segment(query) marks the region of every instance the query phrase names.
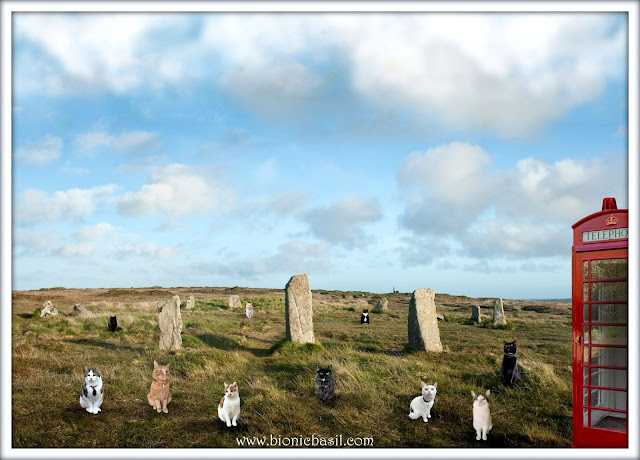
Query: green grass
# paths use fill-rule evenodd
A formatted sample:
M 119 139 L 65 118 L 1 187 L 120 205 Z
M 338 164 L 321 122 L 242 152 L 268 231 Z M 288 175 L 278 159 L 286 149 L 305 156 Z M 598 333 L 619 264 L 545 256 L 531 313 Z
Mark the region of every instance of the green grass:
M 438 323 L 445 353 L 406 352 L 409 294 L 388 294 L 389 306 L 385 314 L 373 316 L 368 327 L 359 324 L 361 305 L 380 295 L 357 292 L 321 291 L 313 293 L 316 344 L 297 345 L 285 340 L 283 291 L 260 291 L 237 287 L 218 291 L 202 289 L 192 310 L 181 310 L 183 346 L 178 352 L 159 351 L 155 302 L 179 292 L 180 298 L 187 298 L 178 288 L 169 290 L 160 288 L 105 290 L 84 303 L 96 317 L 84 318 L 63 313 L 72 307 L 74 292 L 58 291 L 55 303 L 61 314 L 51 318 L 32 318 L 31 293 L 14 293 L 12 324 L 12 438 L 14 447 L 236 447 L 236 436 L 277 436 L 372 437 L 377 447 L 569 447 L 571 442 L 571 315 L 564 303 L 550 310 L 522 308 L 528 304 L 510 301 L 506 327 L 469 323 L 470 305 L 482 300 L 450 296 L 437 296 L 438 311 L 448 319 Z M 90 415 L 78 405 L 84 365 L 101 367 L 106 395 L 100 415 Z M 154 360 L 170 365 L 172 401 L 167 414 L 158 414 L 146 403 Z M 477 442 L 472 426 L 471 393 L 488 389 L 493 393 L 490 399 L 494 427 L 487 442 Z M 217 406 L 224 391 L 223 382 L 239 384 L 243 410 L 237 428 L 227 429 L 217 418 Z M 438 382 L 438 393 L 429 424 L 408 419 L 409 402 L 420 393 L 420 381 Z M 503 341 L 517 340 L 521 376 L 514 387 L 503 388 L 499 376 Z M 336 380 L 336 397 L 325 405 L 314 396 L 315 366 L 332 364 Z M 243 309 L 228 309 L 229 294 L 238 294 L 243 304 L 253 302 L 255 317 L 248 320 Z M 120 329 L 112 334 L 106 327 L 109 315 L 117 314 Z

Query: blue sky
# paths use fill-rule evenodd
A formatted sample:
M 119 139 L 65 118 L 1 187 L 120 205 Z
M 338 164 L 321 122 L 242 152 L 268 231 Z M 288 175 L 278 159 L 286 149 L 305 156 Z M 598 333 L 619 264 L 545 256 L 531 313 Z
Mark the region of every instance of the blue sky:
M 599 211 L 603 197 L 614 196 L 620 208 L 627 208 L 627 23 L 625 13 L 390 14 L 58 13 L 13 13 L 12 178 L 13 290 L 50 287 L 237 286 L 283 288 L 291 275 L 308 273 L 312 288 L 388 292 L 394 287 L 403 292 L 430 287 L 440 293 L 507 298 L 570 298 L 571 225 L 586 215 Z

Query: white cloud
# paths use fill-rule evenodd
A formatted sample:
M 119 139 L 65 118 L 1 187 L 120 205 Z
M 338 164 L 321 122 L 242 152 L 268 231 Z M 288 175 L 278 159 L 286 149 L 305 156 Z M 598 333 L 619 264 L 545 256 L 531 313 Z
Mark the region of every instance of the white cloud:
M 102 148 L 111 148 L 120 151 L 148 151 L 158 147 L 160 142 L 156 134 L 144 131 L 135 131 L 122 133 L 118 135 L 114 135 L 102 130 L 96 130 L 76 136 L 74 143 L 75 147 L 81 151 L 90 152 Z
M 234 194 L 232 190 L 212 177 L 205 176 L 201 168 L 187 166 L 179 164 L 171 164 L 163 167 L 154 168 L 150 183 L 143 185 L 139 191 L 126 193 L 116 199 L 116 206 L 121 213 L 129 215 L 150 215 L 158 213 L 185 215 L 210 212 L 218 209 L 234 200 Z
M 405 205 L 399 219 L 401 226 L 417 237 L 441 238 L 452 237 L 462 245 L 461 253 L 475 257 L 503 256 L 514 257 L 555 256 L 570 246 L 571 235 L 570 228 L 577 220 L 600 209 L 602 198 L 609 196 L 616 197 L 620 208 L 626 207 L 627 185 L 624 179 L 625 157 L 619 154 L 606 154 L 597 158 L 581 160 L 567 158 L 551 163 L 532 158 L 519 160 L 514 167 L 500 171 L 491 171 L 491 157 L 479 147 L 463 143 L 454 143 L 433 148 L 424 153 L 413 153 L 404 159 L 398 170 L 397 180 Z M 420 260 L 425 251 L 420 244 L 406 244 L 400 252 L 405 264 Z
M 179 247 L 173 246 L 157 246 L 153 243 L 129 242 L 130 243 L 121 244 L 114 247 L 109 252 L 119 259 L 128 259 L 136 257 L 141 257 L 153 260 L 168 260 L 178 255 L 183 250 Z
M 622 15 L 613 13 L 395 14 L 209 14 L 195 19 L 189 15 L 145 14 L 29 14 L 16 14 L 15 31 L 17 40 L 28 40 L 41 48 L 50 60 L 19 56 L 26 77 L 42 82 L 52 91 L 64 92 L 103 88 L 118 93 L 146 88 L 187 87 L 194 82 L 209 82 L 217 85 L 254 112 L 270 114 L 303 114 L 308 102 L 322 99 L 331 89 L 336 75 L 347 75 L 346 87 L 370 104 L 386 110 L 416 111 L 428 122 L 438 122 L 451 129 L 489 130 L 508 137 L 526 136 L 580 104 L 600 96 L 610 78 L 625 79 L 627 29 Z M 39 89 L 41 84 L 20 83 L 26 88 Z
M 15 201 L 14 213 L 17 224 L 29 224 L 39 222 L 65 220 L 69 221 L 80 220 L 96 211 L 100 204 L 112 197 L 117 188 L 114 184 L 99 186 L 88 189 L 71 189 L 64 191 L 57 191 L 49 195 L 43 191 L 35 189 L 25 189 Z
M 100 239 L 114 232 L 116 228 L 110 224 L 103 222 L 94 225 L 88 226 L 83 226 L 73 233 L 73 238 L 81 242 L 86 242 L 95 241 Z
M 364 232 L 362 227 L 380 220 L 383 216 L 377 199 L 366 198 L 357 196 L 347 196 L 328 206 L 316 206 L 305 212 L 302 218 L 310 227 L 311 233 L 317 237 L 330 243 L 343 245 L 347 247 L 362 246 L 367 244 L 370 239 Z
M 17 162 L 23 163 L 35 166 L 43 166 L 57 160 L 62 155 L 63 142 L 61 138 L 54 136 L 47 136 L 44 140 L 21 147 L 14 153 L 14 157 Z

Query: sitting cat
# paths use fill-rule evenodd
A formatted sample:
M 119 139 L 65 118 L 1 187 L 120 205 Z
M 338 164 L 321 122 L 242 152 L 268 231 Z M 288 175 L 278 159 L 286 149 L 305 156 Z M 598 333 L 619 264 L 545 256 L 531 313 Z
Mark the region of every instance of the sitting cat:
M 369 316 L 368 309 L 364 309 L 362 314 L 361 317 L 361 324 L 369 324 Z
M 254 312 L 252 303 L 247 303 L 246 306 L 246 315 L 249 319 L 253 317 Z
M 88 413 L 96 414 L 101 411 L 100 406 L 102 404 L 104 395 L 103 390 L 103 386 L 100 369 L 97 367 L 88 368 L 86 365 L 84 369 L 85 375 L 85 379 L 81 388 L 80 403 L 81 407 L 86 409 Z
M 325 368 L 321 368 L 318 364 L 316 367 L 317 374 L 315 380 L 315 393 L 323 403 L 327 401 L 333 397 L 335 392 L 335 385 L 332 374 L 332 364 Z
M 422 417 L 425 424 L 431 416 L 430 411 L 433 406 L 437 390 L 437 381 L 432 385 L 428 385 L 421 381 L 422 392 L 421 396 L 415 397 L 410 404 L 410 409 L 409 418 L 414 420 Z
M 512 386 L 516 381 L 519 374 L 517 363 L 516 350 L 516 340 L 509 342 L 504 341 L 504 355 L 500 371 L 502 382 L 504 386 Z
M 117 328 L 117 317 L 115 316 L 110 316 L 110 319 L 108 323 L 108 328 L 113 332 L 115 332 Z
M 224 382 L 225 393 L 220 402 L 218 409 L 218 416 L 222 421 L 226 423 L 227 427 L 237 426 L 237 420 L 240 414 L 240 400 L 237 383 L 235 381 L 230 385 Z
M 473 402 L 473 426 L 476 431 L 476 440 L 487 440 L 487 434 L 492 428 L 492 424 L 488 400 L 487 399 L 490 394 L 490 390 L 487 390 L 485 396 L 481 395 L 477 395 L 472 390 Z
M 152 381 L 149 394 L 148 395 L 148 403 L 158 412 L 168 413 L 167 405 L 170 403 L 171 399 L 169 384 L 170 375 L 169 372 L 169 363 L 165 366 L 159 365 L 154 359 L 154 369 L 152 373 Z

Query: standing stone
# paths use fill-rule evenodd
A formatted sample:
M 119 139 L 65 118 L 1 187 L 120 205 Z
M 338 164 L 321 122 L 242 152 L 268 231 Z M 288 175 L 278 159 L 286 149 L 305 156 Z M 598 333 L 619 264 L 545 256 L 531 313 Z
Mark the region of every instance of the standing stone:
M 419 289 L 413 292 L 412 297 L 410 301 L 408 323 L 408 334 L 409 348 L 412 350 L 423 350 L 435 352 L 442 352 L 443 348 L 440 339 L 435 302 L 435 291 L 432 289 Z
M 79 316 L 90 317 L 94 316 L 93 313 L 88 310 L 83 306 L 79 304 L 75 304 L 73 307 L 73 313 L 79 315 Z
M 506 321 L 504 313 L 503 300 L 500 298 L 496 299 L 494 303 L 493 318 L 493 325 L 505 325 Z
M 190 309 L 194 308 L 195 304 L 195 299 L 193 295 L 189 295 L 187 299 L 186 307 L 184 308 L 189 309 Z
M 58 311 L 50 300 L 47 300 L 42 306 L 40 310 L 40 317 L 46 317 L 58 315 Z
M 388 309 L 388 301 L 386 298 L 382 298 L 380 299 L 379 299 L 373 311 L 378 313 Z
M 178 294 L 169 299 L 157 302 L 157 306 L 159 313 L 158 319 L 160 330 L 159 348 L 164 350 L 175 351 L 179 349 L 182 344 L 181 331 L 183 325 L 180 310 L 180 300 Z
M 477 305 L 473 305 L 472 308 L 471 319 L 472 321 L 480 323 L 481 322 L 480 307 Z
M 229 308 L 242 308 L 242 303 L 241 305 L 240 299 L 238 295 L 231 295 L 229 299 Z
M 286 339 L 298 343 L 313 343 L 315 340 L 313 328 L 312 294 L 309 285 L 308 275 L 304 274 L 300 275 L 292 276 L 285 288 L 285 311 L 286 333 Z

